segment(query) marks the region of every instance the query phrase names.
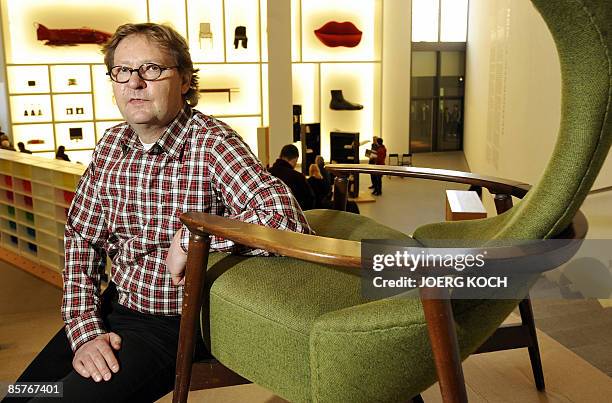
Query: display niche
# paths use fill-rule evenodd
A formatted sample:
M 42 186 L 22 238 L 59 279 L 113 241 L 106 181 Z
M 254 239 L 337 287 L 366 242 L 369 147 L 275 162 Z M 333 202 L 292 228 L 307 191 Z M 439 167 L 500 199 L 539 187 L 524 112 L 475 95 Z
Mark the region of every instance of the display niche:
M 266 0 L 210 0 L 206 2 L 191 0 L 179 3 L 167 0 L 93 0 L 77 4 L 72 0 L 7 0 L 2 2 L 4 56 L 7 67 L 8 95 L 13 143 L 22 142 L 37 155 L 53 157 L 58 145 L 64 145 L 71 160 L 88 161 L 95 144 L 103 136 L 104 130 L 122 121 L 103 62 L 100 45 L 123 23 L 147 21 L 168 24 L 186 37 L 200 78 L 200 100 L 198 109 L 232 124 L 253 150 L 257 150 L 257 128 L 267 123 L 267 108 L 263 106 L 268 84 L 262 76 L 267 70 L 266 6 Z M 100 10 L 104 10 L 104 18 L 100 20 Z
M 351 1 L 347 0 L 310 0 L 306 1 L 293 1 L 292 5 L 298 8 L 292 14 L 294 29 L 292 35 L 293 55 L 293 104 L 302 105 L 302 123 L 320 123 L 321 153 L 327 162 L 331 160 L 330 138 L 332 132 L 358 133 L 362 144 L 352 161 L 359 162 L 359 158 L 363 158 L 373 135 L 381 136 L 381 96 L 382 0 Z

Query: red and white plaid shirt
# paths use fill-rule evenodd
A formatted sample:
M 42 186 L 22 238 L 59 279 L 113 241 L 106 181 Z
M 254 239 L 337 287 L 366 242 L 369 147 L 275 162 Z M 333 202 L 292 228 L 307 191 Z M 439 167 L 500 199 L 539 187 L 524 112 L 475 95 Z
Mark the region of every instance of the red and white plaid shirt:
M 144 313 L 164 315 L 181 315 L 183 286 L 173 286 L 165 261 L 172 238 L 182 226 L 179 217 L 182 212 L 201 211 L 280 229 L 310 233 L 310 228 L 299 206 L 287 186 L 267 172 L 238 135 L 224 123 L 185 106 L 152 148 L 146 152 L 137 135 L 126 122 L 108 130 L 96 147 L 92 161 L 80 180 L 68 217 L 65 234 L 65 259 L 62 314 L 73 352 L 83 344 L 106 332 L 100 314 L 100 283 L 107 254 L 112 261 L 111 277 L 119 292 L 119 304 Z M 231 241 L 213 237 L 211 248 L 218 251 L 231 251 L 234 245 Z M 189 233 L 185 227 L 181 244 L 187 250 Z M 262 254 L 262 250 L 251 250 L 248 254 Z

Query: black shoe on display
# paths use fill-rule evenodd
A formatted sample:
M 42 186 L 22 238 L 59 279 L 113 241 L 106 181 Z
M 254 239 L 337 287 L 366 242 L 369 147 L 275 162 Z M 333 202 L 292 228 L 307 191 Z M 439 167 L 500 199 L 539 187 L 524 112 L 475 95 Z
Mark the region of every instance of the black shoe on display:
M 359 110 L 363 109 L 363 105 L 358 104 L 347 101 L 343 96 L 342 90 L 331 90 L 331 94 L 330 109 L 335 110 Z
M 246 27 L 244 26 L 237 26 L 235 29 L 235 33 L 234 46 L 236 50 L 238 47 L 238 43 L 241 42 L 243 48 L 247 48 L 248 40 L 246 33 Z
M 368 189 L 374 189 L 374 185 L 370 186 L 369 185 Z

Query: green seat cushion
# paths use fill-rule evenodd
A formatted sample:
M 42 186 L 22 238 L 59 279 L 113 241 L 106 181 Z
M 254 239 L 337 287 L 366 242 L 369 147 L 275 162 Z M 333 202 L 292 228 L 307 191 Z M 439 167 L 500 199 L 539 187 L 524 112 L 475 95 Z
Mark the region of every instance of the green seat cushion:
M 225 365 L 250 380 L 291 401 L 394 401 L 416 393 L 435 381 L 435 377 L 424 318 L 418 298 L 389 299 L 369 302 L 362 298 L 359 270 L 337 268 L 284 257 L 250 257 L 213 253 L 210 257 L 207 278 L 214 280 L 210 292 L 210 329 L 212 354 Z M 360 215 L 330 210 L 314 210 L 306 213 L 309 222 L 318 235 L 356 240 L 363 238 L 403 239 L 413 246 L 420 245 L 406 235 Z M 462 347 L 474 350 L 512 309 L 512 304 L 485 313 L 483 304 L 478 303 L 461 312 L 458 326 Z M 467 337 L 463 324 L 474 326 Z M 493 324 L 487 317 L 494 317 Z

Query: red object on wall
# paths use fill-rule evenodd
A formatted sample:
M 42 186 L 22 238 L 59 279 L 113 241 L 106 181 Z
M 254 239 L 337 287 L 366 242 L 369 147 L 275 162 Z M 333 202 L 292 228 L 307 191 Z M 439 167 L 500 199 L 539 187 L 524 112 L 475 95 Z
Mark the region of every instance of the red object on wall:
M 314 31 L 315 34 L 322 43 L 329 47 L 336 47 L 340 46 L 349 47 L 355 47 L 360 43 L 362 36 L 362 32 L 352 23 L 347 21 L 341 23 L 334 21 L 332 21 L 327 23 L 320 28 Z
M 50 29 L 41 24 L 37 24 L 37 39 L 42 41 L 46 40 L 45 45 L 54 46 L 86 44 L 104 44 L 110 39 L 111 34 L 89 28 L 67 29 Z

